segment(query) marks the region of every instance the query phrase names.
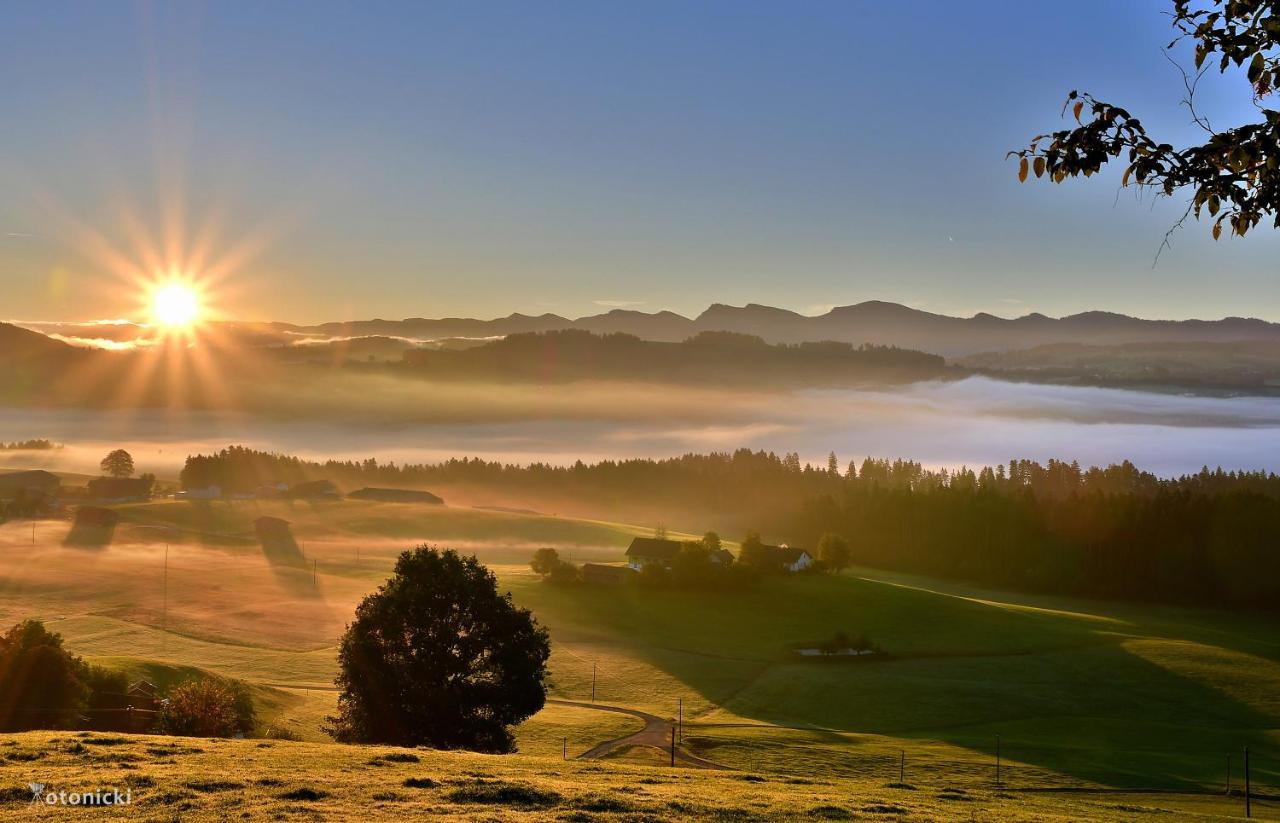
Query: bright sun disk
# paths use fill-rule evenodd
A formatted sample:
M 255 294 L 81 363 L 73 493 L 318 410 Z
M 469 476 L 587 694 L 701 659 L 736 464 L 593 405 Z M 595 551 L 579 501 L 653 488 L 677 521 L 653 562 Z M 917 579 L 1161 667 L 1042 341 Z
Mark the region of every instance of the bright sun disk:
M 195 290 L 189 286 L 179 283 L 171 283 L 160 287 L 152 295 L 152 315 L 155 322 L 162 326 L 170 328 L 181 328 L 193 325 L 200 315 L 200 300 Z

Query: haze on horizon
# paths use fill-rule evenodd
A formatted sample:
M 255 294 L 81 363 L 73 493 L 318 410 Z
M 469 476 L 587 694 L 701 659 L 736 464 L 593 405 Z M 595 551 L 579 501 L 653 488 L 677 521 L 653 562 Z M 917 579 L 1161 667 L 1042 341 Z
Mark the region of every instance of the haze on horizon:
M 578 4 L 553 17 L 517 4 L 398 8 L 393 15 L 322 2 L 305 7 L 173 3 L 130 9 L 53 2 L 9 9 L 0 70 L 24 81 L 7 89 L 6 151 L 0 158 L 0 267 L 7 288 L 3 316 L 31 320 L 142 319 L 135 280 L 173 267 L 209 280 L 217 310 L 228 317 L 312 322 L 380 317 L 502 316 L 513 311 L 578 317 L 620 307 L 694 315 L 711 303 L 763 303 L 815 315 L 833 306 L 881 298 L 944 314 L 1063 315 L 1096 308 L 1152 318 L 1251 316 L 1280 321 L 1275 233 L 1213 244 L 1203 226 L 1188 224 L 1153 269 L 1155 250 L 1181 208 L 1176 202 L 1137 203 L 1108 185 L 1018 186 L 1004 154 L 1030 135 L 1057 126 L 1059 100 L 1073 87 L 1131 103 L 1166 140 L 1190 137 L 1177 74 L 1160 53 L 1168 38 L 1159 0 L 1117 4 L 1094 1 L 1015 14 L 1003 7 L 932 2 L 908 11 L 863 4 L 817 3 L 805 8 L 663 3 L 628 9 Z M 1225 92 L 1237 78 L 1212 76 L 1200 89 L 1205 112 L 1222 125 L 1248 116 L 1247 103 Z

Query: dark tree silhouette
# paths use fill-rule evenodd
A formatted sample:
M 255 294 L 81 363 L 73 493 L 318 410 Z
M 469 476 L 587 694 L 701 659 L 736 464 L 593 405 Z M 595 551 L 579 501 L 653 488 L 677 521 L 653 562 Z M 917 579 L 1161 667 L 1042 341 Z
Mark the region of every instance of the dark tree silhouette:
M 129 477 L 133 475 L 135 468 L 133 459 L 129 452 L 123 449 L 117 449 L 110 452 L 100 463 L 100 467 L 103 472 L 113 477 Z
M 760 566 L 767 565 L 768 560 L 760 534 L 754 531 L 750 531 L 741 542 L 738 558 L 739 562 L 751 566 Z
M 533 571 L 538 574 L 544 576 L 551 574 L 560 563 L 562 562 L 556 549 L 552 548 L 541 548 L 536 550 L 530 562 L 530 566 Z
M 514 607 L 509 595 L 499 595 L 494 576 L 473 557 L 461 557 L 454 551 L 422 546 L 399 556 L 393 577 L 361 603 L 339 646 L 339 713 L 331 719 L 329 731 L 338 741 L 464 749 L 501 753 L 515 750 L 510 727 L 542 709 L 545 699 L 549 637 L 527 610 Z
M 14 626 L 0 638 L 0 729 L 7 731 L 42 728 L 67 728 L 74 725 L 89 696 L 84 680 L 87 671 L 84 663 L 64 649 L 60 634 L 49 632 L 40 621 L 28 620 Z
M 822 535 L 817 546 L 818 557 L 827 568 L 837 571 L 841 570 L 848 566 L 851 558 L 851 547 L 846 539 L 835 533 L 827 532 Z
M 1126 165 L 1121 185 L 1137 185 L 1168 197 L 1182 190 L 1190 193 L 1190 205 L 1179 224 L 1193 213 L 1198 220 L 1205 211 L 1213 219 L 1212 234 L 1217 240 L 1225 226 L 1241 237 L 1265 218 L 1280 228 L 1280 112 L 1261 105 L 1280 85 L 1280 8 L 1274 0 L 1174 0 L 1171 16 L 1176 35 L 1169 50 L 1186 38 L 1195 42 L 1193 75 L 1181 69 L 1186 93 L 1183 103 L 1206 136 L 1204 143 L 1179 149 L 1151 138 L 1138 118 L 1123 108 L 1097 100 L 1088 94 L 1072 90 L 1066 102 L 1079 126 L 1033 138 L 1028 148 L 1009 153 L 1020 158 L 1018 176 L 1024 182 L 1031 173 L 1057 183 L 1079 176 L 1088 177 L 1113 160 L 1122 158 Z M 1218 132 L 1196 109 L 1196 84 L 1205 71 L 1215 69 L 1223 74 L 1232 67 L 1243 68 L 1262 121 Z

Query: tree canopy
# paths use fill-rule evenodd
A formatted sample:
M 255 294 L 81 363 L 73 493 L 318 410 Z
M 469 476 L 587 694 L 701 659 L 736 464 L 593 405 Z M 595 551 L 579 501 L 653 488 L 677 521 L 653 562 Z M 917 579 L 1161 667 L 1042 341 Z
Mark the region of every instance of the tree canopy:
M 516 608 L 508 595 L 499 595 L 494 575 L 475 558 L 423 546 L 400 554 L 393 577 L 361 603 L 340 644 L 338 685 L 340 690 L 338 715 L 331 719 L 330 731 L 338 741 L 464 749 L 500 753 L 515 750 L 510 727 L 542 709 L 545 699 L 549 637 L 526 609 Z
M 1184 101 L 1196 125 L 1205 133 L 1205 142 L 1180 149 L 1151 137 L 1140 120 L 1125 109 L 1079 91 L 1071 91 L 1063 109 L 1069 108 L 1078 126 L 1034 137 L 1027 148 L 1009 153 L 1019 158 L 1018 177 L 1024 182 L 1030 174 L 1059 184 L 1068 178 L 1089 177 L 1114 160 L 1126 163 L 1121 185 L 1137 185 L 1167 197 L 1185 191 L 1190 199 L 1186 215 L 1213 217 L 1212 236 L 1219 239 L 1225 227 L 1241 237 L 1265 219 L 1280 228 L 1280 112 L 1263 105 L 1280 86 L 1280 7 L 1272 0 L 1173 0 L 1172 23 L 1176 36 L 1167 48 L 1171 50 L 1186 39 L 1194 43 L 1194 72 L 1182 71 L 1186 94 Z M 1260 121 L 1218 131 L 1196 108 L 1195 94 L 1199 77 L 1209 69 L 1224 73 L 1233 68 L 1243 68 Z
M 14 626 L 0 638 L 0 729 L 11 731 L 41 728 L 67 728 L 73 726 L 87 702 L 90 690 L 86 684 L 88 669 L 81 659 L 71 654 L 64 648 L 61 636 L 47 630 L 40 621 L 28 620 Z
M 115 449 L 105 456 L 100 463 L 100 467 L 103 472 L 113 477 L 131 477 L 135 470 L 134 462 L 130 453 L 123 449 Z

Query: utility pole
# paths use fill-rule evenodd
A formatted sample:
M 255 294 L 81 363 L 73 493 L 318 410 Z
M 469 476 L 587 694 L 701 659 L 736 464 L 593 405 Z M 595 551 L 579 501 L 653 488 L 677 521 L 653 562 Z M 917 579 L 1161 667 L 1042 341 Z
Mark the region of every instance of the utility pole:
M 597 662 L 593 660 L 593 674 L 592 678 L 591 701 L 593 704 L 596 699 L 596 686 L 597 666 Z
M 313 588 L 316 587 L 316 580 L 317 560 L 313 557 Z
M 1229 752 L 1227 755 L 1226 774 L 1226 795 L 1230 797 L 1231 791 L 1231 764 L 1232 756 Z
M 36 524 L 33 519 L 32 526 L 32 545 L 34 546 L 36 542 Z
M 567 737 L 564 736 L 562 746 L 562 760 L 567 760 Z
M 899 785 L 905 785 L 905 750 L 900 751 L 900 774 Z
M 162 629 L 167 630 L 167 577 L 169 546 L 167 541 L 165 545 L 163 584 Z
M 1001 783 L 1001 763 L 1000 740 L 1000 735 L 997 733 L 995 741 L 996 767 L 996 784 L 998 787 Z
M 1245 789 L 1246 811 L 1246 818 L 1251 818 L 1251 801 L 1250 778 L 1249 755 L 1249 750 L 1247 746 L 1244 749 L 1244 777 Z
M 678 700 L 678 739 L 681 744 L 683 741 L 682 714 L 682 696 Z

